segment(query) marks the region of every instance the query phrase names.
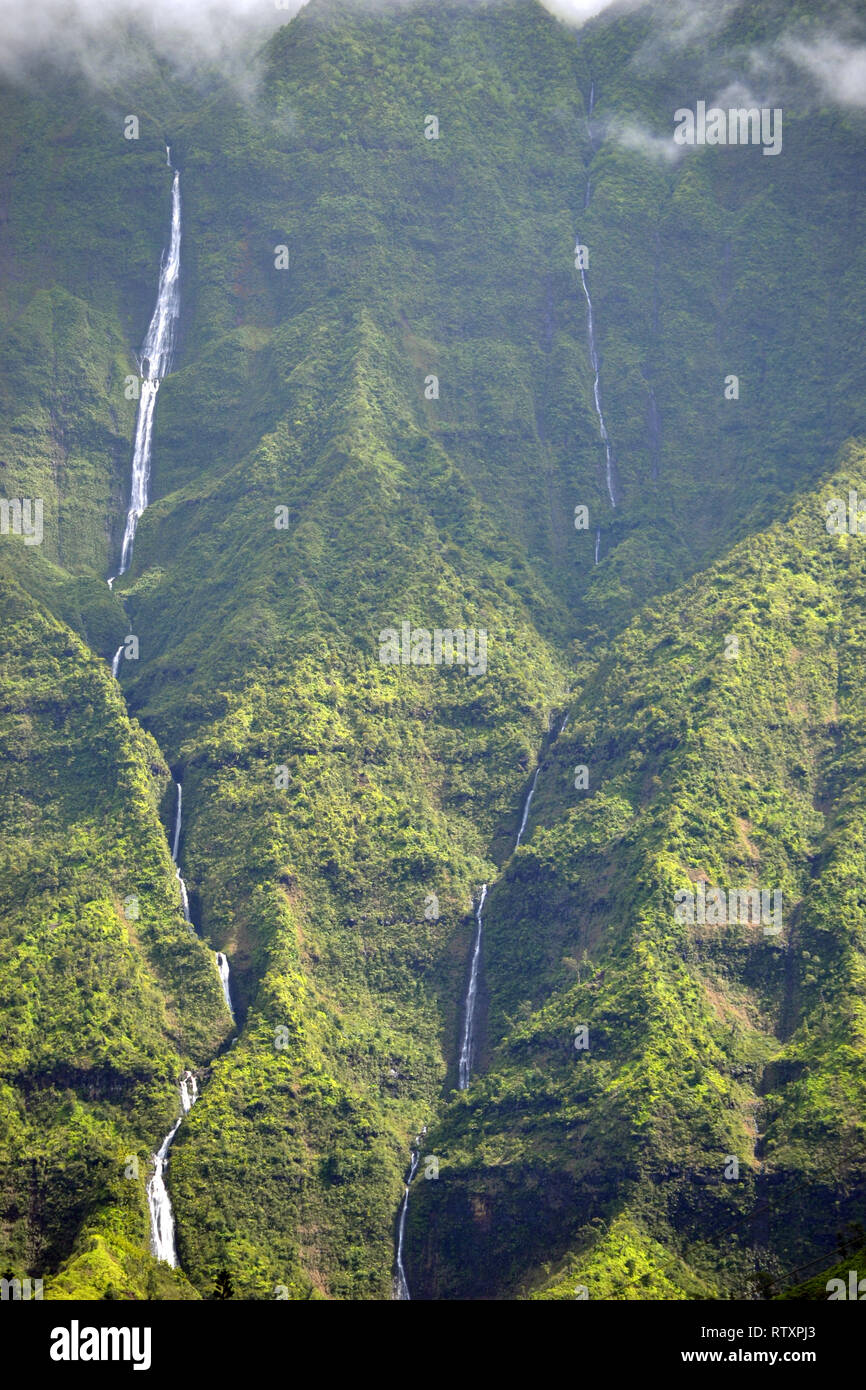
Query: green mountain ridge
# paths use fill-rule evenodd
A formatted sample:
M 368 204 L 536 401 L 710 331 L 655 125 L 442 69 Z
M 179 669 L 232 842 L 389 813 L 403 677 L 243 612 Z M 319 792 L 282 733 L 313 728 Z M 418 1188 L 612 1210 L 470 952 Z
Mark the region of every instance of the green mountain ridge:
M 622 132 L 671 130 L 674 110 L 816 8 L 739 7 L 722 30 L 652 58 L 653 10 L 611 11 L 575 32 L 532 1 L 385 8 L 313 0 L 262 49 L 255 96 L 242 96 L 217 72 L 177 79 L 144 53 L 139 77 L 97 92 L 48 70 L 40 90 L 1 88 L 0 473 L 4 495 L 45 498 L 44 544 L 0 536 L 7 791 L 3 830 L 1 1264 L 45 1277 L 46 1297 L 208 1298 L 227 1275 L 236 1298 L 391 1298 L 395 1227 L 411 1142 L 428 1127 L 408 1211 L 405 1261 L 412 1298 L 750 1298 L 778 1296 L 825 1252 L 827 1270 L 863 1215 L 862 701 L 857 681 L 864 594 L 859 538 L 827 531 L 827 499 L 866 489 L 862 316 L 862 114 L 815 103 L 797 86 L 780 159 L 737 148 L 653 159 Z M 182 178 L 181 350 L 159 391 L 151 494 L 128 573 L 107 588 L 121 545 L 135 405 L 125 394 L 153 302 L 170 201 L 164 141 Z M 698 884 L 782 891 L 783 932 L 737 924 L 714 932 L 674 921 L 675 893 Z M 172 1146 L 168 1177 L 182 1274 L 147 1253 L 146 1160 L 177 1118 L 179 1076 L 191 1066 L 202 1087 Z M 381 664 L 382 632 L 402 627 L 485 632 L 488 668 Z M 457 1092 L 457 1057 L 478 888 L 487 881 L 477 1055 L 468 1092 Z M 604 414 L 614 449 L 619 505 L 608 500 L 575 241 L 587 245 Z M 184 924 L 168 845 L 175 779 L 184 787 L 180 858 L 195 930 Z M 228 954 L 238 1029 L 232 1034 L 211 952 Z M 130 633 L 141 654 L 120 664 L 122 698 L 105 665 Z M 522 808 L 540 766 L 527 834 L 513 851 Z M 125 113 L 140 112 L 141 139 L 123 140 Z

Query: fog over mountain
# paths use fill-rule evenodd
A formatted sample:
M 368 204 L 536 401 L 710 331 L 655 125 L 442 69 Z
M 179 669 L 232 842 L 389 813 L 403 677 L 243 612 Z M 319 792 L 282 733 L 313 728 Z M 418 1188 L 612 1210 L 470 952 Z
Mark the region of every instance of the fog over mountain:
M 160 1329 L 160 1304 L 185 1302 L 173 1320 L 185 1372 L 205 1345 L 248 1356 L 287 1329 L 278 1316 L 229 1337 L 211 1302 L 579 1301 L 584 1332 L 621 1357 L 697 1346 L 705 1325 L 752 1326 L 811 1326 L 811 1306 L 859 1296 L 866 1273 L 866 590 L 866 160 L 866 0 L 315 0 L 281 7 L 252 0 L 9 0 L 0 13 L 0 1302 L 37 1281 L 41 1297 Z M 789 1323 L 780 1303 L 809 1302 Z

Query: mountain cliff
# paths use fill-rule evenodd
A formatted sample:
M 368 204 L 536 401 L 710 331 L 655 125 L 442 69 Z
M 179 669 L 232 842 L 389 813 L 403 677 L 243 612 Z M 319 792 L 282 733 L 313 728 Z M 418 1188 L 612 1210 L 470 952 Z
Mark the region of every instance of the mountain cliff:
M 533 0 L 379 6 L 313 0 L 262 46 L 241 86 L 213 67 L 177 75 L 132 35 L 135 64 L 96 83 L 50 66 L 1 88 L 0 474 L 4 496 L 44 499 L 44 537 L 0 536 L 4 604 L 3 1045 L 2 1264 L 46 1278 L 46 1297 L 191 1297 L 384 1299 L 392 1295 L 396 1221 L 413 1142 L 422 1156 L 405 1220 L 405 1271 L 412 1298 L 710 1298 L 775 1296 L 837 1261 L 839 1240 L 854 1241 L 863 1198 L 863 703 L 857 680 L 866 594 L 859 535 L 827 529 L 833 499 L 866 492 L 864 445 L 862 112 L 821 92 L 792 55 L 862 7 L 732 6 L 695 28 L 665 28 L 653 6 L 614 7 L 575 30 Z M 182 181 L 180 333 L 171 372 L 158 386 L 150 495 L 128 572 L 118 575 L 143 344 L 168 234 L 172 174 Z M 757 70 L 784 117 L 782 149 L 673 146 L 673 111 L 742 87 Z M 192 1069 L 201 1095 L 176 1134 L 167 1170 L 180 1270 L 149 1255 L 147 1164 L 179 1114 L 178 1080 Z M 487 883 L 471 1084 L 458 1092 L 457 1061 L 480 887 Z M 683 920 L 676 907 L 713 889 L 769 895 L 759 920 Z M 178 856 L 193 920 L 185 923 L 171 854 L 176 781 L 184 788 Z M 470 661 L 433 661 L 436 632 L 473 642 Z M 227 1014 L 212 952 L 228 957 L 235 1022 Z

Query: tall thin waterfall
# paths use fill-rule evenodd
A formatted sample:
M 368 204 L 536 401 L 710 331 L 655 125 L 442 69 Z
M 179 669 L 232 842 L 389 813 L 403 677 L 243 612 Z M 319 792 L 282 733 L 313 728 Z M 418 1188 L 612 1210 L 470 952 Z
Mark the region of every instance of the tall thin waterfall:
M 523 813 L 515 845 L 515 849 L 519 847 L 526 828 L 527 823 L 532 801 L 534 795 L 539 774 L 541 769 L 540 763 L 537 768 L 523 809 Z
M 483 913 L 489 885 L 485 882 L 482 886 L 475 913 L 476 923 L 471 960 L 469 981 L 464 1007 L 464 1023 L 458 1062 L 458 1090 L 466 1090 L 469 1084 L 475 1037 L 475 1021 L 483 926 Z M 402 1300 L 411 1298 L 403 1262 L 403 1247 L 410 1188 L 419 1162 L 420 1135 L 410 1153 L 410 1168 L 398 1219 L 395 1299 Z M 528 822 L 531 805 L 541 768 L 539 763 L 524 804 L 520 825 L 515 844 L 515 850 L 519 847 Z M 560 732 L 565 729 L 568 720 L 567 716 Z
M 157 1259 L 176 1268 L 177 1262 L 173 1213 L 165 1181 L 170 1149 L 183 1117 L 189 1112 L 198 1097 L 197 1081 L 193 1073 L 186 1071 L 181 1079 L 180 1088 L 181 1114 L 153 1157 L 154 1170 L 145 1187 L 151 1226 L 151 1249 Z
M 617 507 L 616 490 L 616 472 L 610 442 L 601 404 L 600 379 L 600 366 L 595 333 L 593 309 L 585 267 L 581 264 L 579 268 L 584 292 L 587 304 L 589 350 L 594 375 L 593 396 L 601 437 L 605 447 L 606 471 L 606 481 L 609 498 L 613 509 Z M 587 130 L 591 147 L 592 145 L 592 118 L 595 102 L 594 79 L 591 83 L 587 114 Z M 584 210 L 589 207 L 591 195 L 591 177 L 587 174 Z M 580 248 L 580 237 L 578 236 L 576 250 Z M 598 559 L 596 550 L 596 564 Z
M 162 258 L 156 303 L 141 353 L 140 366 L 142 379 L 133 450 L 131 494 L 122 546 L 119 576 L 126 572 L 131 561 L 137 523 L 148 506 L 152 456 L 152 439 L 156 399 L 160 384 L 171 368 L 180 303 L 179 278 L 180 273 L 181 211 L 179 172 L 175 170 L 172 189 L 171 231 L 169 245 Z M 167 160 L 170 164 L 170 148 L 166 146 Z
M 176 874 L 179 885 L 182 906 L 185 922 L 190 923 L 190 916 L 188 892 L 177 861 L 182 822 L 182 789 L 180 783 L 176 783 L 177 798 L 172 850 L 172 859 L 176 867 Z
M 605 449 L 606 484 L 612 508 L 616 509 L 615 470 L 610 441 L 602 408 L 600 386 L 600 365 L 596 341 L 592 301 L 590 296 L 585 268 L 580 264 L 579 269 L 587 306 L 588 338 L 591 364 L 594 372 L 593 395 L 600 433 Z
M 469 981 L 464 1008 L 464 1025 L 458 1064 L 458 1089 L 465 1090 L 469 1085 L 474 1038 L 475 1017 L 483 926 L 483 911 L 489 886 L 484 883 L 476 911 L 476 928 L 474 938 Z M 519 848 L 525 832 L 541 768 L 539 763 L 524 804 L 521 820 L 514 848 Z
M 411 1152 L 409 1169 L 398 1219 L 396 1263 L 395 1298 L 402 1301 L 411 1300 L 403 1258 L 406 1220 L 408 1207 L 410 1187 L 416 1173 L 420 1159 L 419 1136 Z
M 228 960 L 223 952 L 216 952 L 215 956 L 217 968 L 219 974 L 225 1002 L 229 1013 L 233 1022 L 235 1017 L 231 1001 L 229 982 L 230 977 Z
M 458 1064 L 458 1089 L 465 1090 L 468 1086 L 470 1077 L 472 1049 L 474 1041 L 474 1023 L 482 934 L 482 918 L 488 887 L 486 883 L 482 886 L 479 902 L 476 911 L 476 926 L 470 970 L 470 976 L 465 1005 L 464 1018 L 464 1028 Z

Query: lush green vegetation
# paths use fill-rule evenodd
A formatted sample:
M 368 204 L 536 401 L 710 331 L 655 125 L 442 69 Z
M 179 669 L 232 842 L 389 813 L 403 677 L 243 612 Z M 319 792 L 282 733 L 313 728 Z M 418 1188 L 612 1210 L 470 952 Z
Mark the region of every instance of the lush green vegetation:
M 534 2 L 416 5 L 389 13 L 316 0 L 266 45 L 255 95 L 239 96 L 217 73 L 182 82 L 147 64 L 97 104 L 81 83 L 49 72 L 39 94 L 4 89 L 0 164 L 11 191 L 1 232 L 2 492 L 46 499 L 43 547 L 2 536 L 4 805 L 0 825 L 3 1164 L 0 1263 L 46 1277 L 47 1296 L 388 1298 L 395 1222 L 410 1141 L 425 1123 L 440 1177 L 417 1176 L 409 1209 L 407 1260 L 413 1297 L 686 1298 L 775 1295 L 857 1220 L 863 1192 L 863 702 L 859 687 L 866 591 L 859 538 L 827 534 L 824 500 L 866 486 L 863 433 L 861 179 L 862 118 L 791 104 L 781 159 L 728 149 L 657 161 L 629 144 L 626 126 L 669 135 L 673 109 L 712 81 L 721 50 L 772 36 L 785 16 L 763 4 L 706 43 L 637 64 L 650 31 L 644 13 L 603 17 L 576 36 Z M 123 394 L 152 305 L 168 207 L 165 137 L 183 174 L 183 335 L 175 372 L 159 388 L 152 504 L 140 523 L 131 571 L 109 591 L 123 520 L 135 404 Z M 180 1072 L 198 1072 L 202 1097 L 179 1131 L 168 1170 L 183 1275 L 146 1254 L 145 1159 L 174 1121 Z M 674 893 L 698 882 L 783 892 L 784 929 L 697 927 L 674 921 Z M 402 625 L 487 632 L 488 669 L 380 665 L 379 632 Z M 468 1093 L 452 1092 L 474 898 L 488 880 L 479 1067 Z M 621 501 L 607 499 L 574 242 L 585 242 Z M 199 940 L 185 929 L 165 838 L 173 812 L 172 775 L 184 782 L 181 858 Z M 238 1025 L 232 1040 L 206 944 L 228 953 Z M 104 664 L 128 631 L 140 638 L 140 659 L 122 663 L 123 701 Z M 522 801 L 540 760 L 530 833 L 512 855 Z M 141 140 L 122 139 L 125 112 L 141 113 Z M 740 400 L 722 397 L 730 372 L 740 376 Z M 590 529 L 575 530 L 575 505 L 590 507 Z

